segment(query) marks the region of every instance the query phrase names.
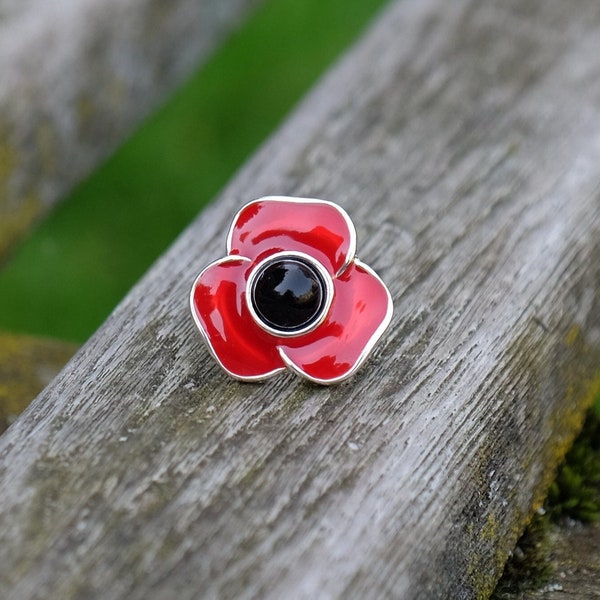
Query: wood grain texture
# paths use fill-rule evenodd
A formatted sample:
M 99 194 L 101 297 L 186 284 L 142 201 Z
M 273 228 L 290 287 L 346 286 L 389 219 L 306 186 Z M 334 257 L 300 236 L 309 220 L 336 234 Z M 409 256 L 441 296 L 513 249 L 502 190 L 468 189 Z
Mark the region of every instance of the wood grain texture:
M 552 477 L 600 383 L 600 5 L 594 0 L 456 0 L 406 0 L 393 3 L 362 42 L 327 76 L 285 124 L 147 274 L 58 377 L 0 439 L 0 595 L 10 599 L 41 598 L 165 599 L 170 598 L 483 598 L 492 590 L 508 553 Z M 187 296 L 194 277 L 206 263 L 223 255 L 228 222 L 242 203 L 269 193 L 322 198 L 342 203 L 357 224 L 359 256 L 388 282 L 396 307 L 391 327 L 360 374 L 338 387 L 319 388 L 286 374 L 261 385 L 231 382 L 211 360 L 188 313 Z
M 0 255 L 27 231 L 31 223 L 62 197 L 132 132 L 133 128 L 191 72 L 259 0 L 62 0 L 59 4 L 42 0 L 0 0 Z

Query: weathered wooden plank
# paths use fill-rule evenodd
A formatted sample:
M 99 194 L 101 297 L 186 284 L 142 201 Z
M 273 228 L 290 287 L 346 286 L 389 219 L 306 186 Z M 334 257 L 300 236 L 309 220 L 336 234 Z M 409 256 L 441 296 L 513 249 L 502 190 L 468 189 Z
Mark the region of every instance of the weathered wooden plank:
M 382 598 L 484 598 L 492 589 L 508 553 L 551 478 L 599 384 L 600 332 L 598 297 L 600 282 L 600 6 L 593 0 L 508 0 L 502 3 L 476 0 L 406 0 L 394 3 L 370 33 L 324 81 L 206 212 L 182 235 L 59 376 L 0 439 L 0 578 L 7 598 Z M 189 286 L 202 266 L 221 255 L 230 218 L 243 202 L 271 193 L 340 201 L 357 223 L 360 256 L 388 282 L 396 305 L 391 328 L 361 374 L 336 388 L 318 388 L 287 375 L 255 386 L 230 381 L 211 360 L 186 309 Z
M 152 109 L 158 105 L 223 38 L 259 0 L 76 0 L 63 0 L 59 5 L 41 0 L 0 0 L 0 255 L 25 233 L 35 219 L 65 195 L 67 191 L 113 150 Z

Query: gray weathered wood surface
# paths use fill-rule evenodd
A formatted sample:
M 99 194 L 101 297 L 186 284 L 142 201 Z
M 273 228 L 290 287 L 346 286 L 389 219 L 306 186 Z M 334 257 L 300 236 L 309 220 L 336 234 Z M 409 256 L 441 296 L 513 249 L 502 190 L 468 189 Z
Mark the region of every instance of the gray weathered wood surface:
M 508 553 L 547 486 L 600 382 L 600 4 L 594 0 L 456 0 L 407 0 L 395 2 L 358 46 L 333 70 L 221 195 L 167 252 L 58 377 L 0 439 L 0 596 L 11 599 L 42 598 L 162 599 L 167 598 L 482 598 L 492 590 Z M 269 193 L 326 198 L 343 204 L 357 224 L 359 255 L 388 282 L 396 306 L 391 328 L 359 375 L 340 386 L 322 389 L 286 375 L 260 385 L 231 382 L 211 360 L 187 311 L 188 287 L 206 262 L 222 256 L 228 222 L 241 203 Z
M 42 0 L 0 0 L 0 254 L 26 232 L 33 220 L 66 194 L 70 188 L 111 152 L 133 129 L 223 38 L 259 0 L 63 0 L 59 3 Z

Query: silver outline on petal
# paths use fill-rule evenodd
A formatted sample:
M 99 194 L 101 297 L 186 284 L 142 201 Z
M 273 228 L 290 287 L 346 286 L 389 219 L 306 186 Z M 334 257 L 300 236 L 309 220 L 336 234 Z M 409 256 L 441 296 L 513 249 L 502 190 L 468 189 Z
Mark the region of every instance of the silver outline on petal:
M 244 382 L 257 382 L 265 380 L 283 371 L 287 368 L 301 377 L 316 384 L 329 385 L 341 382 L 353 376 L 363 364 L 382 335 L 389 325 L 393 314 L 393 303 L 389 290 L 383 281 L 373 269 L 355 257 L 356 249 L 356 232 L 354 224 L 345 210 L 333 202 L 317 199 L 280 196 L 266 196 L 247 203 L 237 212 L 229 228 L 226 245 L 227 255 L 205 267 L 194 280 L 189 297 L 190 307 L 194 320 L 210 353 L 224 372 L 236 380 Z M 280 202 L 292 204 L 317 204 L 328 205 L 340 213 L 347 225 L 350 237 L 346 260 L 333 278 L 340 277 L 349 266 L 353 263 L 376 278 L 381 284 L 387 296 L 387 308 L 384 317 L 349 370 L 341 376 L 331 379 L 322 379 L 310 376 L 291 360 L 280 345 L 275 346 L 284 365 L 266 373 L 254 376 L 241 376 L 232 372 L 224 366 L 215 351 L 195 308 L 194 293 L 201 278 L 208 269 L 220 264 L 236 261 L 253 263 L 252 259 L 231 253 L 231 246 L 236 224 L 241 214 L 250 206 L 259 202 Z M 328 304 L 315 324 L 311 324 L 310 329 L 287 333 L 266 328 L 254 312 L 251 302 L 247 301 L 250 277 L 244 289 L 246 296 L 246 303 L 256 324 L 268 333 L 281 338 L 303 335 L 312 331 L 324 322 L 330 310 L 334 292 L 333 279 L 325 267 L 309 255 L 294 251 L 283 251 L 269 256 L 258 264 L 253 270 L 251 275 L 257 272 L 260 266 L 278 256 L 298 256 L 308 260 L 326 273 L 324 280 L 326 283 Z
M 279 346 L 278 349 L 280 356 L 288 368 L 300 376 L 312 382 L 323 385 L 329 385 L 339 383 L 353 376 L 365 361 L 371 352 L 375 345 L 389 325 L 393 314 L 393 303 L 390 292 L 384 282 L 373 269 L 356 258 L 354 264 L 374 276 L 381 284 L 386 293 L 387 299 L 387 308 L 386 313 L 381 323 L 372 335 L 355 362 L 348 372 L 336 378 L 330 379 L 322 379 L 313 377 L 305 372 L 297 365 L 285 354 L 285 350 Z
M 253 262 L 249 258 L 237 255 L 230 255 L 211 263 L 202 270 L 196 278 L 192 286 L 189 299 L 190 303 L 190 308 L 196 325 L 200 331 L 204 341 L 208 348 L 211 355 L 222 369 L 230 376 L 237 380 L 245 382 L 257 382 L 265 380 L 285 370 L 286 366 L 281 366 L 274 370 L 264 374 L 253 376 L 241 376 L 231 371 L 225 367 L 216 353 L 213 347 L 207 332 L 205 330 L 196 310 L 194 300 L 194 294 L 198 283 L 205 272 L 214 266 L 229 262 L 238 261 Z
M 335 277 L 340 277 L 343 273 L 354 260 L 356 251 L 356 230 L 353 222 L 345 210 L 340 206 L 330 201 L 310 198 L 304 198 L 280 196 L 266 196 L 254 200 L 246 204 L 236 213 L 228 232 L 226 246 L 226 251 L 229 256 L 231 253 L 231 246 L 236 223 L 243 212 L 250 206 L 256 203 L 263 202 L 280 202 L 292 204 L 319 204 L 329 206 L 341 214 L 348 228 L 350 236 L 350 240 L 345 262 L 336 273 Z

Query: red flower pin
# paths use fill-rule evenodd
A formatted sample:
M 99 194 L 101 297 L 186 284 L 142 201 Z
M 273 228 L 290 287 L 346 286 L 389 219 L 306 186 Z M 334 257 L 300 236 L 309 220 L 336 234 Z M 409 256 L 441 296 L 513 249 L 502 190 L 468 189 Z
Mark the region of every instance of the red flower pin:
M 323 384 L 335 383 L 347 378 L 357 370 L 390 322 L 392 311 L 392 299 L 385 285 L 374 271 L 355 258 L 356 229 L 345 211 L 333 203 L 320 200 L 282 197 L 265 197 L 245 205 L 234 218 L 227 239 L 227 256 L 211 264 L 200 273 L 191 289 L 190 306 L 196 323 L 216 360 L 230 376 L 245 381 L 256 381 L 270 377 L 287 367 L 311 381 Z

